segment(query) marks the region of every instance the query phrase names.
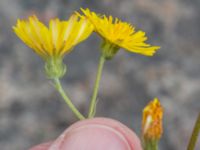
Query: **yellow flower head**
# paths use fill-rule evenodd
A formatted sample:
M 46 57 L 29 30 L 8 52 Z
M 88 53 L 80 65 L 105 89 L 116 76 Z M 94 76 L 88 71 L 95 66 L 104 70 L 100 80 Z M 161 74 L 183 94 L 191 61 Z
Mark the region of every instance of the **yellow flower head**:
M 63 55 L 69 52 L 75 45 L 84 40 L 90 35 L 93 30 L 93 27 L 89 21 L 85 18 L 80 18 L 75 14 L 73 14 L 68 21 L 61 21 L 58 19 L 54 19 L 50 20 L 49 25 L 49 27 L 45 26 L 42 22 L 40 22 L 36 16 L 32 16 L 27 20 L 22 20 L 18 19 L 17 22 L 16 26 L 13 27 L 14 31 L 21 40 L 27 45 L 34 50 L 37 54 L 41 56 L 42 58 L 47 59 L 50 57 L 63 57 Z
M 74 14 L 68 19 L 70 20 L 66 21 L 61 21 L 58 19 L 54 19 L 50 20 L 49 25 L 49 27 L 45 26 L 42 22 L 40 22 L 36 16 L 32 16 L 27 20 L 22 20 L 18 19 L 16 26 L 12 27 L 14 31 L 20 39 L 27 45 L 34 50 L 34 52 L 40 56 L 46 61 L 45 68 L 46 73 L 49 78 L 58 78 L 62 77 L 65 73 L 66 71 L 66 67 L 63 63 L 62 60 L 65 54 L 71 51 L 73 47 L 79 43 L 84 40 L 91 34 L 93 30 L 93 26 L 88 19 L 83 17 L 81 19 L 78 15 Z
M 84 16 L 88 18 L 94 26 L 94 30 L 104 39 L 104 42 L 110 43 L 109 49 L 110 48 L 115 48 L 114 52 L 115 54 L 118 47 L 118 49 L 121 47 L 131 52 L 143 54 L 142 55 L 152 56 L 155 52 L 157 50 L 161 47 L 157 46 L 152 46 L 144 42 L 148 39 L 145 35 L 145 32 L 141 31 L 135 31 L 135 29 L 131 24 L 124 22 L 123 22 L 117 18 L 114 18 L 111 16 L 108 17 L 104 15 L 98 15 L 94 12 L 92 12 L 88 9 L 81 9 L 82 13 L 83 11 Z
M 163 115 L 163 108 L 160 103 L 158 99 L 156 98 L 148 104 L 144 109 L 143 112 L 142 129 L 142 134 L 145 139 L 157 140 L 160 139 L 163 131 L 162 121 Z

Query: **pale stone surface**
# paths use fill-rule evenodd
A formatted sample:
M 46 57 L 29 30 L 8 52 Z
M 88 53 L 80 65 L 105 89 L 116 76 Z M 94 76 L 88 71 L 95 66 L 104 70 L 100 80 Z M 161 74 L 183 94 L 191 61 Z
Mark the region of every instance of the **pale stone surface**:
M 122 122 L 139 133 L 140 132 L 141 110 L 149 101 L 155 97 L 159 98 L 165 109 L 164 121 L 165 131 L 164 137 L 160 145 L 162 150 L 180 150 L 184 149 L 188 141 L 196 115 L 200 108 L 200 58 L 200 41 L 200 4 L 199 0 L 105 0 L 99 1 L 77 0 L 33 0 L 0 0 L 0 98 L 0 146 L 2 150 L 27 149 L 31 146 L 42 142 L 54 139 L 68 126 L 76 120 L 63 101 L 53 88 L 50 83 L 45 77 L 43 73 L 43 62 L 26 46 L 16 37 L 12 31 L 12 27 L 15 23 L 17 18 L 24 18 L 34 13 L 46 23 L 51 18 L 57 16 L 63 19 L 68 18 L 71 12 L 82 7 L 88 7 L 100 13 L 111 14 L 135 25 L 137 29 L 141 29 L 147 32 L 150 43 L 162 46 L 161 50 L 153 57 L 146 57 L 134 54 L 121 50 L 118 54 L 112 61 L 106 62 L 98 102 L 97 116 L 104 116 L 114 118 Z M 95 34 L 85 42 L 76 47 L 72 54 L 67 55 L 65 61 L 68 66 L 68 72 L 62 81 L 65 88 L 74 102 L 81 111 L 86 114 L 88 105 L 92 90 L 99 52 L 98 46 L 100 39 Z

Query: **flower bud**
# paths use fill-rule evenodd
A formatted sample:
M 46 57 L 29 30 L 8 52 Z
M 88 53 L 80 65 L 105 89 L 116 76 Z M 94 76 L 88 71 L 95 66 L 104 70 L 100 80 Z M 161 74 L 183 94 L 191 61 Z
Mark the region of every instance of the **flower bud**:
M 158 99 L 156 98 L 148 104 L 143 110 L 142 128 L 142 133 L 144 149 L 147 150 L 150 148 L 147 148 L 152 146 L 156 149 L 158 142 L 160 139 L 162 135 L 163 131 L 162 119 L 163 117 L 163 108 L 160 103 Z

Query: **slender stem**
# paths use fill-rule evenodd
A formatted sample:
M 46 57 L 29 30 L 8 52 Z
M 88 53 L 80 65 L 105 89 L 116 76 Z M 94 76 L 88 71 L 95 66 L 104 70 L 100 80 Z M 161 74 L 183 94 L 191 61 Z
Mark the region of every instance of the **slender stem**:
M 146 150 L 158 150 L 158 143 L 159 141 L 158 140 L 144 139 L 143 140 L 143 149 Z
M 195 125 L 190 139 L 187 150 L 194 150 L 196 142 L 197 142 L 198 137 L 200 130 L 200 112 L 199 112 Z
M 66 94 L 65 93 L 63 89 L 59 79 L 57 78 L 54 79 L 55 86 L 58 91 L 69 107 L 76 116 L 77 118 L 81 120 L 85 119 L 85 118 L 77 109 Z
M 100 58 L 98 68 L 96 79 L 94 87 L 93 95 L 92 96 L 89 110 L 88 117 L 88 118 L 92 118 L 95 114 L 96 110 L 96 101 L 99 88 L 99 85 L 102 73 L 103 68 L 105 61 L 105 59 L 103 55 L 101 55 Z

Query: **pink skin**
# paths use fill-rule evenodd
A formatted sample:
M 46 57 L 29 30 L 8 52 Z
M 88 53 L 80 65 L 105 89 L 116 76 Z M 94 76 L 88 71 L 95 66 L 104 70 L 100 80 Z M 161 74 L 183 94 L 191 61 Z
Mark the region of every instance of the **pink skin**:
M 88 119 L 81 121 L 78 122 L 72 125 L 66 130 L 65 130 L 63 134 L 58 137 L 55 141 L 47 143 L 41 144 L 30 149 L 31 150 L 142 150 L 141 145 L 139 139 L 134 132 L 127 127 L 121 123 L 112 119 L 102 118 L 96 118 L 92 119 Z

